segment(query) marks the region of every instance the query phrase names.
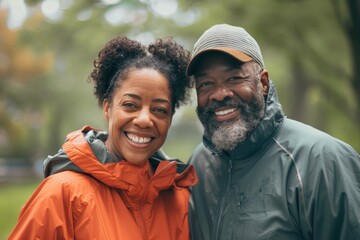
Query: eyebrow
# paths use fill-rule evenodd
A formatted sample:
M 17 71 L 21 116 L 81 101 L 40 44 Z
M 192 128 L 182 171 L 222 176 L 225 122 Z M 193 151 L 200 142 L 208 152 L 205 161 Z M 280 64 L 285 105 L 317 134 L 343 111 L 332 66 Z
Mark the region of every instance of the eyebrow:
M 170 104 L 170 102 L 166 99 L 160 98 L 156 98 L 151 101 L 154 102 L 166 103 Z M 136 99 L 141 100 L 141 97 L 138 95 L 130 93 L 125 93 L 124 96 L 128 96 Z

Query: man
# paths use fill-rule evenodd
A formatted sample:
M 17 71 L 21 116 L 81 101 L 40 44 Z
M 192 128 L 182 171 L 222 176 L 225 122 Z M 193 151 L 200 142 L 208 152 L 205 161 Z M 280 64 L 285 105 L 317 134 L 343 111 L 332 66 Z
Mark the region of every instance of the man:
M 196 169 L 200 182 L 192 189 L 189 215 L 193 239 L 215 240 L 240 239 L 284 239 L 288 240 L 297 239 L 360 239 L 360 156 L 351 146 L 312 127 L 290 119 L 285 116 L 278 100 L 274 83 L 270 80 L 258 44 L 243 28 L 222 24 L 213 26 L 204 33 L 195 44 L 191 60 L 187 69 L 187 75 L 194 76 L 198 103 L 197 114 L 205 130 L 202 143 L 195 150 L 190 160 Z

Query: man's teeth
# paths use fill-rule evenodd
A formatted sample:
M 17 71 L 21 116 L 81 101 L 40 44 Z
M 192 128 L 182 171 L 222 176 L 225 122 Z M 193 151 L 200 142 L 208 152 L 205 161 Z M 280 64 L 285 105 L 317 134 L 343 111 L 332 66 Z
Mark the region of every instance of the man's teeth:
M 215 112 L 215 115 L 218 116 L 225 115 L 235 111 L 237 109 L 235 108 L 230 108 L 232 109 L 228 109 L 220 111 Z
M 147 137 L 139 137 L 135 135 L 128 133 L 127 135 L 129 139 L 133 142 L 142 144 L 147 143 L 151 141 L 151 138 Z

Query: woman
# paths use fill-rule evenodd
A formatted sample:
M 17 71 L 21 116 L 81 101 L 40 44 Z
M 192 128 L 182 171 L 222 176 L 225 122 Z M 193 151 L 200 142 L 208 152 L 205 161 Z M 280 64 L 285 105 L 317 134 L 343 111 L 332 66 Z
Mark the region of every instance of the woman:
M 94 68 L 90 76 L 94 83 L 96 96 L 108 123 L 108 132 L 102 132 L 87 126 L 80 130 L 70 133 L 57 155 L 48 157 L 44 164 L 45 178 L 22 209 L 16 226 L 8 239 L 129 239 L 133 240 L 142 239 L 189 239 L 188 212 L 189 186 L 196 184 L 197 179 L 192 167 L 175 160 L 165 160 L 165 155 L 159 150 L 166 138 L 175 109 L 188 100 L 191 84 L 185 73 L 190 53 L 171 39 L 160 39 L 146 48 L 139 43 L 124 37 L 116 37 L 107 43 L 94 62 Z

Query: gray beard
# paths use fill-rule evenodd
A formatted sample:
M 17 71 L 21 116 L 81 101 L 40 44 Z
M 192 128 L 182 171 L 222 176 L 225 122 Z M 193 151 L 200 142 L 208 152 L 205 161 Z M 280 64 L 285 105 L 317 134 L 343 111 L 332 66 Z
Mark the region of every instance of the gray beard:
M 265 113 L 265 102 L 263 97 L 261 88 L 259 86 L 258 92 L 253 101 L 249 103 L 245 103 L 238 99 L 229 101 L 225 105 L 232 106 L 238 105 L 237 106 L 239 109 L 241 114 L 237 119 L 221 122 L 217 122 L 212 116 L 212 109 L 218 104 L 215 104 L 204 111 L 200 111 L 197 107 L 197 113 L 200 120 L 205 130 L 204 136 L 210 140 L 214 146 L 218 151 L 229 151 L 234 149 L 237 145 L 245 140 L 254 130 L 258 126 L 262 119 Z
M 243 119 L 238 119 L 237 121 L 230 123 L 224 123 L 219 126 L 213 133 L 211 137 L 211 141 L 217 150 L 221 151 L 222 150 L 229 151 L 234 149 L 238 143 L 242 142 L 247 136 L 248 131 L 249 133 L 249 129 L 244 122 Z

